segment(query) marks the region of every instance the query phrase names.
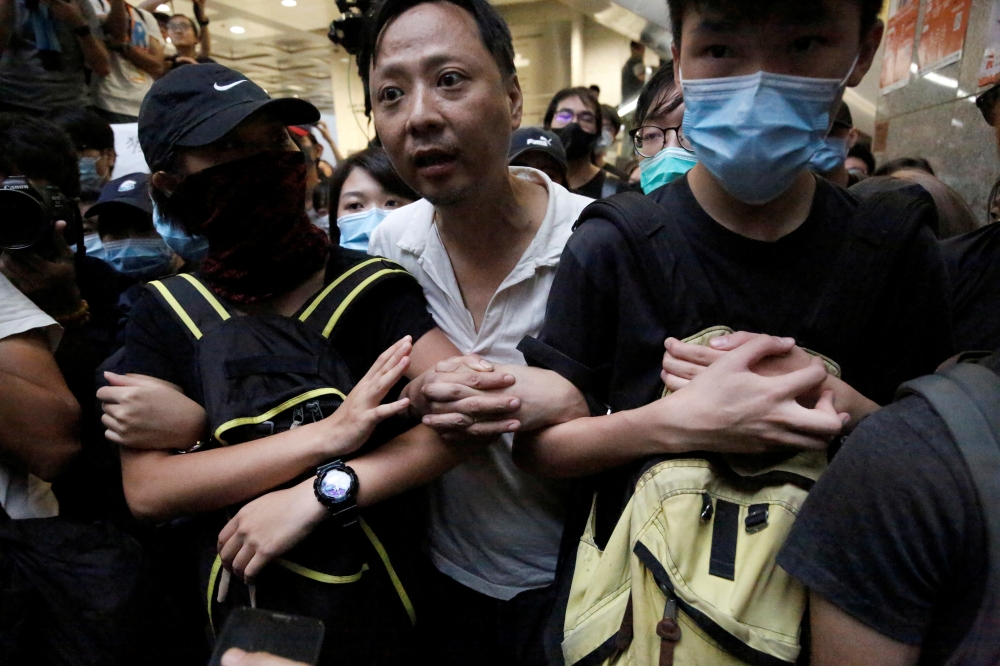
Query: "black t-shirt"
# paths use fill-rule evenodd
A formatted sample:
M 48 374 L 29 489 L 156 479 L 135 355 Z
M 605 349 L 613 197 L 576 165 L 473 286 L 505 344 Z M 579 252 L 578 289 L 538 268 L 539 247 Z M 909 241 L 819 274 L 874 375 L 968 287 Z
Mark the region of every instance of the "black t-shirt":
M 356 302 L 338 324 L 330 342 L 349 367 L 353 380 L 358 381 L 384 350 L 408 334 L 414 342 L 435 327 L 419 285 L 413 280 L 393 278 L 373 287 Z M 116 371 L 150 375 L 179 385 L 188 397 L 203 405 L 202 388 L 195 343 L 171 310 L 148 291 L 134 305 L 127 325 L 124 358 Z M 368 258 L 366 254 L 334 246 L 332 250 L 324 282 L 329 284 L 348 268 Z
M 942 664 L 969 630 L 981 603 L 987 563 L 985 526 L 969 470 L 945 424 L 921 397 L 910 396 L 876 413 L 859 424 L 808 497 L 777 560 L 783 568 L 841 610 L 894 641 L 912 645 L 923 644 L 919 664 Z
M 1000 347 L 1000 224 L 992 224 L 980 229 L 942 241 L 942 247 L 952 283 L 952 300 L 955 342 L 957 351 L 990 350 Z
M 884 289 L 864 330 L 851 332 L 821 311 L 808 328 L 818 297 L 835 283 L 836 262 L 858 203 L 848 192 L 819 178 L 811 213 L 799 228 L 775 242 L 756 241 L 730 231 L 710 218 L 698 205 L 684 177 L 652 195 L 677 222 L 719 306 L 705 326 L 724 325 L 733 329 L 794 337 L 800 345 L 826 355 L 840 364 L 845 382 L 879 404 L 889 403 L 899 383 L 933 371 L 952 351 L 945 271 L 939 248 L 929 229 L 922 229 L 899 253 L 895 264 L 885 267 Z M 686 317 L 664 322 L 623 236 L 611 222 L 596 219 L 585 222 L 569 239 L 551 289 L 544 324 L 534 346 L 522 345 L 529 362 L 555 370 L 573 382 L 587 397 L 595 414 L 637 408 L 658 398 L 662 390 L 660 375 L 664 339 L 671 336 L 682 339 L 699 331 L 682 329 Z M 696 294 L 673 292 L 667 284 L 656 298 L 672 299 L 674 312 L 686 312 Z M 669 271 L 682 271 L 674 257 L 665 257 Z
M 574 193 L 594 199 L 601 199 L 622 192 L 631 190 L 632 188 L 627 182 L 622 180 L 607 170 L 601 169 L 592 179 L 577 189 L 573 191 Z

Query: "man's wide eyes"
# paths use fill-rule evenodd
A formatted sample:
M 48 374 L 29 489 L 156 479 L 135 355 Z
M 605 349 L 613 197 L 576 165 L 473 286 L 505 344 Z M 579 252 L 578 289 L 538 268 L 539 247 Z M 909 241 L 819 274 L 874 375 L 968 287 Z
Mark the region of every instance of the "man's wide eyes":
M 395 101 L 401 97 L 403 93 L 401 89 L 392 87 L 394 88 L 388 88 L 383 91 L 382 96 L 383 100 L 389 102 Z
M 461 78 L 457 73 L 451 72 L 443 74 L 440 78 L 440 84 L 444 86 L 448 87 L 456 85 L 460 82 Z

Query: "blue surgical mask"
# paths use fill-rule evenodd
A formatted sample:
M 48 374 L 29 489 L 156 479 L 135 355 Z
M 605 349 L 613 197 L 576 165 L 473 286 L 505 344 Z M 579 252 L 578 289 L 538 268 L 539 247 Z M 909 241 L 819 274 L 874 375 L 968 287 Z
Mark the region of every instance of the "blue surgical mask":
M 105 253 L 104 260 L 119 272 L 140 279 L 154 279 L 170 274 L 173 267 L 174 253 L 161 238 L 130 238 L 126 239 L 104 242 Z
M 647 194 L 675 180 L 685 174 L 697 164 L 697 159 L 694 154 L 678 147 L 665 147 L 652 157 L 644 160 L 639 165 L 641 176 L 640 180 L 643 192 Z
M 79 169 L 81 196 L 85 199 L 95 199 L 99 196 L 101 189 L 109 181 L 98 173 L 96 165 L 98 158 L 91 157 L 81 157 L 79 160 Z
M 830 126 L 831 110 L 850 73 L 842 80 L 781 75 L 763 71 L 750 75 L 688 81 L 682 80 L 685 109 L 682 131 L 693 146 L 697 157 L 730 195 L 748 204 L 761 204 L 774 200 L 786 191 L 822 146 Z
M 842 137 L 828 137 L 824 140 L 823 144 L 810 161 L 810 169 L 819 173 L 830 173 L 843 165 L 847 157 L 849 149 L 847 143 L 847 139 Z
M 343 216 L 337 218 L 337 225 L 340 231 L 340 245 L 345 248 L 367 252 L 371 232 L 386 218 L 390 211 L 377 208 L 373 208 L 368 210 Z
M 105 256 L 105 249 L 98 233 L 89 233 L 84 235 L 84 243 L 87 255 L 93 257 L 104 260 Z
M 202 236 L 192 236 L 185 233 L 178 224 L 172 223 L 161 215 L 154 201 L 153 208 L 153 221 L 155 229 L 163 239 L 167 246 L 186 261 L 197 262 L 203 261 L 208 252 L 208 241 Z

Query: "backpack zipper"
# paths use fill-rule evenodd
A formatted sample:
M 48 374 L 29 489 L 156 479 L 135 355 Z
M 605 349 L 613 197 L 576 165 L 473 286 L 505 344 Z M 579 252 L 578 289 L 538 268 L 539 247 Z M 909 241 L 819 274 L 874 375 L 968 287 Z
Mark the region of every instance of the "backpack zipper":
M 314 400 L 306 404 L 306 408 L 309 412 L 313 423 L 323 420 L 324 416 L 321 409 L 319 402 Z
M 300 405 L 295 408 L 293 413 L 293 417 L 292 422 L 289 429 L 294 429 L 300 426 L 304 423 L 304 408 Z

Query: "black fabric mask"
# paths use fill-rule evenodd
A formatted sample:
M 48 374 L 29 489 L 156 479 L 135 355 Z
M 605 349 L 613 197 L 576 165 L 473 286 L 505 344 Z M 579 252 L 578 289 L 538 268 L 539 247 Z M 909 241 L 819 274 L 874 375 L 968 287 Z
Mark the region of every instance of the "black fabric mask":
M 574 161 L 589 156 L 592 152 L 595 145 L 600 136 L 598 133 L 591 133 L 586 131 L 577 123 L 572 123 L 564 127 L 551 130 L 558 136 L 564 147 L 568 161 Z

